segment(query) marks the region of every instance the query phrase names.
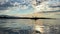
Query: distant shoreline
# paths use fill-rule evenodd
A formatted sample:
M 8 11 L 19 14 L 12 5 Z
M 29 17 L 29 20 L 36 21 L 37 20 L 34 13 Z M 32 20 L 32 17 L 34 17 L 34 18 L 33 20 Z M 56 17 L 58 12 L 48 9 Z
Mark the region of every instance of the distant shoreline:
M 36 19 L 34 20 L 41 19 L 53 19 L 55 18 L 51 18 L 39 17 L 0 17 L 0 19 Z

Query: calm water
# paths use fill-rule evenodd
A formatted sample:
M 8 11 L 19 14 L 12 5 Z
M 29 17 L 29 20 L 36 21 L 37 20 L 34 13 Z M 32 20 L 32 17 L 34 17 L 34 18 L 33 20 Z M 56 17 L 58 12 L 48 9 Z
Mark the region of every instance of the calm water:
M 0 19 L 0 34 L 6 34 L 6 32 L 5 31 L 7 31 L 8 32 L 9 31 L 10 33 L 7 34 L 12 34 L 11 32 L 13 32 L 13 34 L 19 34 L 18 32 L 20 32 L 20 34 L 32 34 L 33 31 L 32 31 L 34 26 L 35 21 L 34 20 L 30 20 L 30 19 Z M 38 19 L 36 23 L 38 22 L 38 24 L 42 23 L 45 26 L 45 30 L 46 32 L 45 32 L 46 34 L 55 34 L 55 32 L 51 33 L 51 31 L 54 31 L 51 28 L 56 28 L 57 30 L 56 32 L 58 31 L 59 34 L 60 30 L 59 28 L 60 28 L 59 26 L 60 26 L 60 19 L 56 19 L 54 20 L 54 19 L 39 19 L 39 20 Z M 2 33 L 2 32 L 5 32 L 5 33 Z M 17 31 L 19 31 L 17 32 Z M 23 33 L 22 33 L 23 32 Z

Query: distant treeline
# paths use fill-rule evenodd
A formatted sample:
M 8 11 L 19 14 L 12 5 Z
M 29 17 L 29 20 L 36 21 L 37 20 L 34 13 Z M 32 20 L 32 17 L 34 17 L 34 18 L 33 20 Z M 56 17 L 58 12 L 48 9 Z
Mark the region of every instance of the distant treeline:
M 0 19 L 36 19 L 34 20 L 41 19 L 53 19 L 55 18 L 51 18 L 39 17 L 10 17 L 12 16 L 8 17 L 10 16 L 5 17 L 7 16 L 1 17 L 0 15 Z

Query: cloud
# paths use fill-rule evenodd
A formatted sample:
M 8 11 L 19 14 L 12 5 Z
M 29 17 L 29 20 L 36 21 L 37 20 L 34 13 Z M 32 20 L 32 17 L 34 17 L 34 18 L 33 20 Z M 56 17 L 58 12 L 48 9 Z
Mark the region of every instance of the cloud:
M 53 11 L 60 10 L 60 3 L 59 5 L 60 2 L 56 2 L 52 1 L 54 2 L 50 1 L 45 1 L 43 2 L 42 2 L 38 5 L 33 8 L 35 8 L 35 12 L 40 12 L 47 11 L 45 12 L 49 11 Z
M 56 7 L 60 8 L 60 2 L 57 2 L 49 5 L 51 6 L 49 7 L 54 8 L 58 8 Z
M 8 7 L 13 7 L 13 5 L 9 2 L 0 2 L 0 10 L 8 10 L 10 8 Z
M 4 2 L 6 0 L 0 0 L 0 2 Z
M 26 0 L 27 1 L 23 2 L 25 0 L 21 1 L 23 0 L 15 0 L 17 1 L 13 0 L 2 0 L 0 3 L 0 15 L 4 14 L 13 15 L 14 15 L 15 12 L 15 14 L 18 13 L 20 10 L 22 13 L 22 10 L 26 10 L 28 13 L 28 11 L 31 7 L 30 1 Z M 27 9 L 28 9 L 28 10 L 27 11 Z M 14 13 L 13 14 L 13 12 L 14 12 Z M 23 11 L 23 13 L 24 13 L 24 12 Z
M 30 4 L 32 0 L 15 0 L 17 1 L 13 0 L 3 0 L 3 2 L 0 2 L 0 7 L 2 8 L 4 8 L 0 10 L 4 10 L 5 7 L 6 8 L 11 7 L 15 7 L 18 6 L 16 7 L 26 8 L 28 5 L 28 7 L 31 6 Z

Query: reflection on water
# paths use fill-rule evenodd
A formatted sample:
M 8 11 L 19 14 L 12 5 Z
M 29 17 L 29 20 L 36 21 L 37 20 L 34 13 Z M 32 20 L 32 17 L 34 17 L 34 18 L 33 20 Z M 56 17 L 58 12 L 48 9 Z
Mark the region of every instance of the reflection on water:
M 36 21 L 28 19 L 0 19 L 0 34 L 34 34 L 40 33 L 40 31 L 34 30 L 34 26 L 39 25 L 41 26 L 45 26 L 40 28 L 40 29 L 43 28 L 44 30 L 43 34 L 60 34 L 60 22 L 59 24 L 60 20 L 58 19 L 54 20 L 50 19 L 40 19 Z M 36 25 L 34 25 L 34 24 L 35 24 Z M 36 29 L 37 29 L 37 28 L 36 27 Z M 35 32 L 36 33 L 34 33 L 34 32 Z

